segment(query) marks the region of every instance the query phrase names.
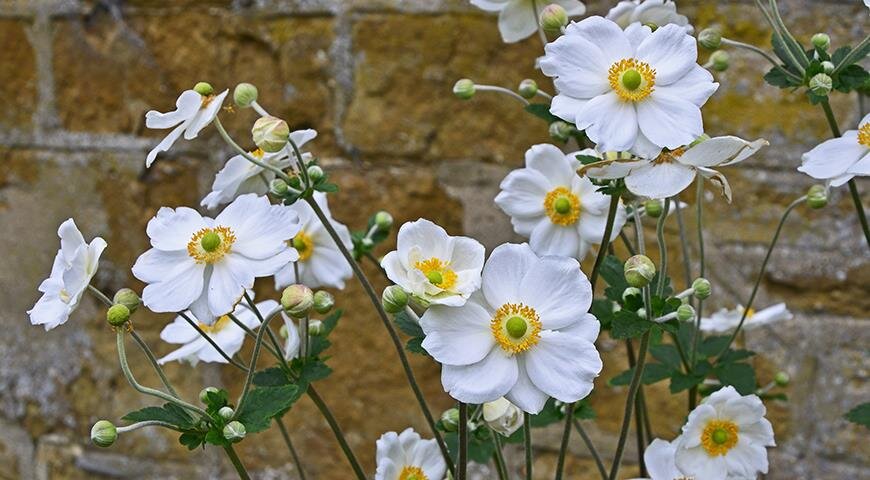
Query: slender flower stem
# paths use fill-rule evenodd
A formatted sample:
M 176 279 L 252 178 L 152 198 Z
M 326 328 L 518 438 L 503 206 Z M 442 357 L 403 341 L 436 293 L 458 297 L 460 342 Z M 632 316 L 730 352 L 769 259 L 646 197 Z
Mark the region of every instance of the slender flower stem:
M 222 448 L 224 448 L 225 452 L 239 475 L 240 479 L 245 480 L 250 480 L 250 477 L 240 459 L 231 445 L 226 445 Z
M 366 475 L 348 444 L 342 431 L 331 411 L 327 406 L 311 384 L 309 384 L 307 393 L 324 417 L 332 430 L 341 448 L 349 462 L 358 480 L 366 480 Z
M 616 480 L 624 451 L 625 446 L 631 421 L 632 411 L 640 384 L 644 368 L 646 356 L 650 338 L 650 332 L 648 331 L 642 335 L 638 353 L 638 358 L 629 388 L 625 406 L 623 420 L 619 438 L 610 473 L 609 480 Z M 651 306 L 646 304 L 646 308 L 650 311 Z M 648 286 L 643 289 L 648 290 Z
M 731 345 L 739 333 L 752 306 L 755 299 L 768 264 L 785 222 L 792 210 L 806 201 L 806 196 L 802 196 L 791 203 L 785 210 L 779 222 L 768 248 L 749 298 L 743 311 L 740 321 L 734 331 L 731 335 L 727 344 L 717 355 L 716 360 L 718 362 Z
M 644 433 L 645 429 L 642 420 L 644 412 L 642 412 L 643 386 L 642 383 L 639 387 L 637 396 L 635 400 L 635 408 L 636 442 L 640 475 L 646 477 L 646 468 L 643 457 L 645 445 L 644 440 Z M 626 343 L 627 355 L 630 368 L 634 368 L 636 364 L 636 357 L 631 339 L 626 339 Z
M 546 99 L 546 100 L 551 101 L 552 101 L 553 97 L 551 94 L 547 93 L 542 90 L 538 89 L 536 92 L 536 95 Z
M 134 431 L 138 429 L 147 427 L 156 426 L 162 427 L 177 431 L 180 431 L 176 425 L 166 422 L 155 420 L 150 420 L 148 421 L 143 421 L 134 423 L 129 425 L 117 427 L 116 432 L 119 434 Z
M 524 98 L 515 92 L 509 89 L 502 87 L 490 85 L 475 85 L 475 91 L 488 91 L 500 93 L 507 95 L 521 102 L 524 106 L 528 106 L 530 103 Z
M 571 421 L 589 451 L 595 462 L 597 468 L 602 480 L 608 480 L 608 474 L 600 455 L 594 445 L 591 439 L 578 420 L 574 419 Z
M 271 316 L 262 322 L 257 333 L 251 360 L 249 364 L 250 368 L 248 369 L 243 390 L 237 403 L 237 407 L 233 416 L 234 420 L 242 410 L 249 394 L 260 353 L 265 333 L 268 329 L 268 324 L 273 317 Z
M 685 285 L 687 288 L 692 284 L 691 265 L 689 253 L 689 249 L 684 225 L 683 220 L 680 202 L 678 197 L 674 197 L 676 216 L 678 224 L 679 234 L 683 259 L 683 263 L 685 280 Z
M 524 434 L 525 464 L 525 468 L 526 480 L 533 480 L 533 474 L 532 469 L 533 465 L 532 458 L 533 456 L 531 438 L 531 432 L 532 428 L 531 423 L 531 415 L 524 411 L 524 422 L 523 426 Z
M 291 179 L 279 168 L 262 162 L 251 155 L 234 141 L 226 131 L 218 117 L 216 116 L 213 121 L 219 133 L 226 143 L 228 144 L 247 160 L 264 169 L 272 171 L 283 180 L 288 181 Z
M 367 259 L 374 265 L 384 278 L 385 280 L 389 281 L 389 279 L 386 270 L 382 267 L 380 263 L 371 253 L 367 252 L 363 256 Z
M 256 333 L 248 327 L 236 317 L 232 314 L 228 314 L 228 317 L 238 326 L 244 330 L 246 335 L 247 335 L 253 339 L 256 339 Z M 277 351 L 275 349 L 272 345 L 264 344 L 264 346 L 274 356 L 279 360 L 283 358 L 283 355 Z
M 540 17 L 538 10 L 538 4 L 539 0 L 533 0 L 532 4 L 533 12 L 535 20 L 537 26 L 538 36 L 542 43 L 542 47 L 546 47 L 548 40 L 541 24 Z
M 111 300 L 97 288 L 89 284 L 88 284 L 87 288 L 91 293 L 103 303 L 107 306 L 110 307 L 114 305 L 113 301 Z
M 704 199 L 703 178 L 699 175 L 697 178 L 696 201 L 696 216 L 699 258 L 699 277 L 705 277 L 705 254 L 703 230 L 703 207 Z M 695 326 L 692 337 L 692 342 L 689 359 L 690 368 L 694 369 L 696 359 L 696 355 L 701 335 L 700 330 L 703 308 L 703 301 L 698 299 L 696 311 Z M 689 410 L 693 410 L 696 405 L 697 395 L 697 386 L 693 386 L 689 391 L 688 396 Z
M 171 395 L 178 397 L 177 393 L 172 386 L 151 350 L 141 337 L 133 330 L 130 331 L 131 336 L 146 356 L 154 369 L 160 378 L 164 386 Z
M 624 231 L 620 231 L 619 235 L 621 240 L 631 256 L 636 255 L 636 248 L 632 245 L 630 240 L 627 235 Z
M 645 244 L 643 226 L 638 206 L 636 204 L 632 210 L 633 212 L 634 225 L 637 242 L 637 250 L 638 254 L 642 255 L 646 255 Z
M 803 83 L 803 79 L 786 69 L 782 68 L 779 61 L 778 61 L 765 51 L 753 45 L 725 38 L 722 38 L 721 41 L 723 45 L 744 49 L 760 55 L 773 65 L 774 68 L 793 80 Z
M 667 276 L 667 264 L 668 260 L 667 251 L 664 234 L 664 226 L 670 206 L 670 198 L 666 198 L 664 204 L 664 211 L 659 218 L 657 224 L 657 241 L 659 246 L 660 260 L 658 284 L 657 284 L 655 292 L 657 296 L 662 296 Z
M 235 360 L 224 351 L 199 325 L 183 312 L 177 313 L 193 328 L 197 331 L 197 333 L 209 343 L 227 362 L 240 369 L 247 372 L 250 369 L 243 363 Z
M 280 356 L 282 360 L 284 356 L 282 352 L 282 348 L 276 336 L 269 326 L 266 325 L 266 321 L 259 310 L 251 297 L 250 297 L 246 291 L 243 295 L 248 305 L 260 322 L 260 328 L 265 328 L 271 342 L 277 353 L 275 354 Z M 269 317 L 276 315 L 282 310 L 279 306 L 274 312 L 270 313 Z M 257 365 L 252 364 L 251 368 L 255 369 Z
M 804 50 L 788 30 L 780 15 L 776 4 L 776 0 L 769 0 L 770 13 L 770 17 L 773 23 L 774 29 L 780 36 L 785 47 L 785 51 L 789 56 L 797 65 L 802 76 L 804 73 L 804 68 L 809 64 L 809 60 Z
M 458 433 L 459 441 L 458 447 L 457 474 L 457 480 L 467 480 L 468 446 L 468 408 L 467 404 L 463 402 L 459 402 L 459 429 Z
M 275 417 L 274 420 L 278 427 L 290 453 L 297 470 L 300 480 L 306 480 L 306 476 L 299 457 L 294 447 L 285 425 L 284 425 L 282 417 Z
M 508 471 L 503 454 L 500 436 L 497 432 L 491 432 L 494 448 L 493 460 L 498 474 L 499 480 L 510 480 Z
M 611 195 L 611 199 L 610 203 L 604 231 L 598 252 L 590 277 L 590 282 L 594 293 L 596 282 L 600 272 L 600 268 L 606 255 L 607 247 L 611 242 L 613 228 L 616 214 L 618 210 L 620 199 L 620 195 Z

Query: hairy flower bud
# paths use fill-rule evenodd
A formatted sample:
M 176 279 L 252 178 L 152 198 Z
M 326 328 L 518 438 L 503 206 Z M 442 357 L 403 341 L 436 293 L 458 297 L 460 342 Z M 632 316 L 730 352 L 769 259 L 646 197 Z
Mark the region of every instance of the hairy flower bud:
M 316 165 L 312 165 L 307 168 L 307 173 L 309 177 L 313 181 L 317 181 L 324 177 L 324 171 L 320 166 Z
M 827 73 L 818 73 L 811 78 L 808 85 L 810 90 L 814 95 L 821 96 L 826 96 L 833 90 L 833 80 Z
M 453 432 L 458 429 L 459 419 L 459 412 L 457 408 L 452 408 L 443 412 L 440 418 L 443 428 L 448 432 Z
M 730 55 L 726 52 L 722 50 L 717 50 L 711 54 L 709 59 L 713 69 L 717 71 L 724 71 L 728 69 L 730 64 Z
M 523 98 L 530 99 L 536 95 L 538 91 L 538 85 L 534 80 L 530 79 L 525 79 L 520 82 L 518 88 L 518 92 Z
M 254 143 L 264 152 L 273 153 L 277 152 L 284 148 L 288 141 L 290 132 L 288 124 L 284 120 L 271 116 L 265 116 L 257 119 L 252 129 L 252 135 Z
M 774 376 L 774 380 L 775 384 L 781 387 L 787 386 L 790 382 L 790 376 L 786 372 L 780 371 Z
M 289 190 L 289 186 L 284 180 L 279 178 L 276 178 L 271 181 L 270 186 L 270 190 L 275 196 L 282 197 L 288 194 Z
M 708 28 L 701 31 L 698 37 L 699 43 L 705 48 L 712 50 L 718 49 L 721 45 L 722 36 L 720 30 L 713 28 Z
M 817 33 L 812 36 L 811 41 L 813 45 L 816 49 L 824 51 L 828 49 L 831 41 L 830 36 L 824 33 Z
M 815 209 L 820 209 L 826 206 L 828 201 L 827 194 L 827 189 L 822 185 L 813 185 L 809 190 L 807 194 L 807 203 L 810 208 Z
M 329 312 L 334 306 L 335 302 L 334 298 L 332 294 L 324 290 L 320 290 L 314 293 L 313 300 L 313 310 L 320 314 L 325 314 Z
M 237 421 L 232 421 L 223 427 L 222 433 L 225 439 L 229 441 L 234 442 L 242 440 L 246 435 L 246 428 L 241 422 Z
M 835 66 L 831 61 L 824 61 L 820 63 L 823 69 L 824 73 L 828 74 L 828 75 L 832 74 L 836 67 Z
M 574 127 L 566 122 L 562 121 L 557 121 L 550 124 L 549 129 L 549 134 L 553 139 L 558 140 L 564 142 L 568 140 L 570 136 L 574 129 Z
M 258 97 L 258 91 L 256 87 L 249 83 L 239 83 L 235 88 L 233 94 L 234 103 L 241 108 L 246 108 L 250 107 L 252 103 L 256 101 Z
M 644 203 L 644 208 L 646 215 L 652 218 L 658 218 L 662 215 L 663 211 L 663 206 L 661 201 L 657 200 L 649 200 Z
M 375 214 L 374 222 L 378 229 L 382 231 L 386 231 L 390 229 L 393 224 L 394 220 L 391 214 L 385 211 L 380 211 Z
M 114 304 L 107 310 L 106 319 L 109 324 L 114 327 L 119 327 L 125 324 L 130 319 L 130 311 L 126 305 L 122 304 Z
M 284 289 L 281 299 L 281 304 L 289 316 L 296 318 L 301 318 L 306 316 L 312 309 L 314 302 L 314 294 L 310 288 L 301 284 L 293 284 Z
M 199 82 L 194 86 L 193 90 L 203 96 L 208 96 L 213 94 L 214 92 L 213 86 L 206 82 Z
M 392 314 L 398 313 L 404 310 L 408 303 L 408 295 L 399 285 L 393 285 L 385 289 L 382 295 L 382 304 L 385 311 Z
M 707 298 L 711 295 L 712 291 L 710 282 L 706 278 L 700 277 L 695 279 L 692 284 L 693 294 L 697 299 L 703 300 Z
M 563 6 L 556 4 L 550 4 L 541 11 L 540 20 L 541 27 L 548 32 L 560 32 L 562 28 L 568 24 L 568 14 Z
M 99 420 L 92 427 L 90 435 L 91 440 L 94 445 L 105 448 L 110 446 L 117 440 L 117 429 L 114 424 L 106 420 Z
M 676 312 L 677 318 L 680 322 L 684 322 L 694 320 L 696 315 L 695 309 L 691 305 L 687 304 L 683 304 L 678 307 Z
M 308 327 L 308 332 L 310 336 L 320 336 L 323 332 L 323 325 L 322 321 L 318 320 L 310 320 Z
M 457 81 L 453 88 L 453 92 L 456 97 L 463 100 L 467 100 L 473 97 L 475 93 L 475 85 L 473 81 L 469 79 L 465 78 Z
M 624 265 L 624 273 L 626 281 L 630 286 L 640 288 L 645 287 L 654 277 L 656 272 L 656 268 L 653 262 L 645 255 L 634 255 L 628 259 Z
M 225 420 L 230 420 L 233 416 L 235 414 L 234 409 L 228 406 L 224 406 L 219 409 L 218 414 L 219 416 Z
M 503 397 L 491 402 L 484 403 L 482 408 L 484 421 L 493 431 L 497 432 L 506 437 L 511 435 L 523 425 L 523 414 L 521 410 Z
M 215 394 L 219 393 L 219 389 L 215 387 L 206 387 L 200 391 L 199 396 L 200 401 L 204 404 L 208 402 L 208 394 L 211 393 Z
M 141 300 L 134 290 L 127 288 L 122 288 L 116 292 L 113 298 L 113 304 L 122 304 L 126 306 L 131 314 L 136 311 L 141 302 Z

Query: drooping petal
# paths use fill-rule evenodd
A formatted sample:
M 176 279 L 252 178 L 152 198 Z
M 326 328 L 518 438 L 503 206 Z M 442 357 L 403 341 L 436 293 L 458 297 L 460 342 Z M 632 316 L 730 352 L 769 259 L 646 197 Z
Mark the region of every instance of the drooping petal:
M 68 320 L 70 312 L 68 305 L 59 298 L 45 293 L 36 303 L 32 309 L 27 312 L 29 316 L 32 325 L 43 325 L 46 331 L 50 330 L 64 323 Z
M 221 108 L 224 100 L 228 93 L 228 90 L 224 90 L 223 92 L 213 97 L 204 108 L 202 108 L 194 115 L 184 133 L 184 139 L 189 140 L 196 138 L 199 132 L 213 121 L 218 112 Z
M 512 0 L 470 0 L 471 4 L 483 10 L 488 11 L 495 12 L 499 11 L 504 8 L 506 4 Z
M 722 136 L 708 139 L 688 149 L 683 155 L 678 158 L 679 162 L 687 165 L 707 167 L 737 163 L 747 158 L 764 146 L 768 144 L 767 140 L 760 139 L 750 142 L 734 136 Z
M 186 90 L 176 99 L 176 110 L 167 113 L 163 113 L 153 110 L 147 112 L 145 116 L 146 122 L 146 127 L 150 129 L 163 129 L 170 128 L 183 122 L 191 118 L 201 106 L 202 96 L 194 90 Z
M 500 12 L 498 22 L 499 28 L 502 38 L 505 43 L 514 43 L 524 39 L 534 34 L 537 30 L 538 26 L 534 9 L 530 3 L 525 0 L 510 0 Z
M 176 127 L 149 152 L 146 157 L 146 162 L 145 164 L 146 168 L 150 167 L 156 159 L 158 154 L 169 150 L 174 144 L 177 139 L 181 137 L 188 124 L 184 123 Z
M 445 391 L 453 398 L 466 403 L 473 403 L 478 404 L 493 401 L 505 395 L 517 381 L 518 369 L 516 359 L 506 354 L 502 348 L 494 347 L 481 361 L 473 364 L 460 366 L 448 365 L 442 365 L 442 385 Z
M 495 340 L 490 328 L 491 317 L 485 309 L 473 301 L 469 301 L 460 307 L 433 306 L 426 311 L 421 319 L 420 324 L 426 336 L 422 344 L 425 350 L 439 362 L 443 364 L 454 365 L 467 365 L 481 361 L 492 349 L 495 345 Z
M 691 167 L 675 162 L 669 163 L 652 163 L 632 171 L 625 181 L 626 186 L 632 193 L 654 199 L 661 199 L 674 196 L 690 185 L 695 179 L 695 170 Z

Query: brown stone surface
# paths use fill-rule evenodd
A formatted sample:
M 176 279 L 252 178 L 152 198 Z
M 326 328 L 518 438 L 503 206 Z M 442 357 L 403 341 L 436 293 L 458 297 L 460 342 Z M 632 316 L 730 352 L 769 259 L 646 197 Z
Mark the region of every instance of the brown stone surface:
M 35 54 L 27 35 L 29 22 L 24 20 L 6 19 L 0 18 L 0 45 L 4 45 L 0 52 L 0 96 L 3 100 L 3 107 L 0 111 L 0 128 L 28 130 L 31 128 L 31 119 L 36 108 L 37 94 L 37 78 Z

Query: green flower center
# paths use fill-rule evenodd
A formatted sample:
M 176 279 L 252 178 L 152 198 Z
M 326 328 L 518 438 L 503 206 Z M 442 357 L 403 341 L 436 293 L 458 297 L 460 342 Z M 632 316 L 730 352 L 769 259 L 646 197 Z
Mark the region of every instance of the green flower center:
M 721 445 L 725 444 L 729 439 L 729 434 L 725 429 L 719 428 L 714 431 L 712 435 L 712 439 L 715 444 Z
M 641 85 L 642 81 L 642 76 L 637 70 L 633 69 L 629 69 L 624 72 L 622 76 L 622 83 L 625 88 L 631 91 L 635 90 Z
M 200 242 L 202 247 L 205 251 L 210 253 L 216 251 L 221 244 L 221 238 L 217 233 L 213 231 L 209 231 L 202 237 Z
M 558 213 L 563 215 L 569 213 L 571 210 L 571 202 L 567 199 L 563 197 L 559 197 L 554 203 L 554 208 Z
M 303 238 L 301 238 L 298 236 L 292 239 L 292 245 L 297 251 L 301 252 L 307 249 L 307 247 L 306 243 Z
M 438 271 L 433 270 L 425 274 L 427 278 L 432 285 L 440 285 L 443 281 L 443 277 L 442 273 Z
M 528 326 L 527 322 L 521 317 L 517 316 L 513 316 L 506 321 L 505 328 L 508 334 L 512 337 L 516 339 L 522 338 L 525 334 L 527 332 Z

